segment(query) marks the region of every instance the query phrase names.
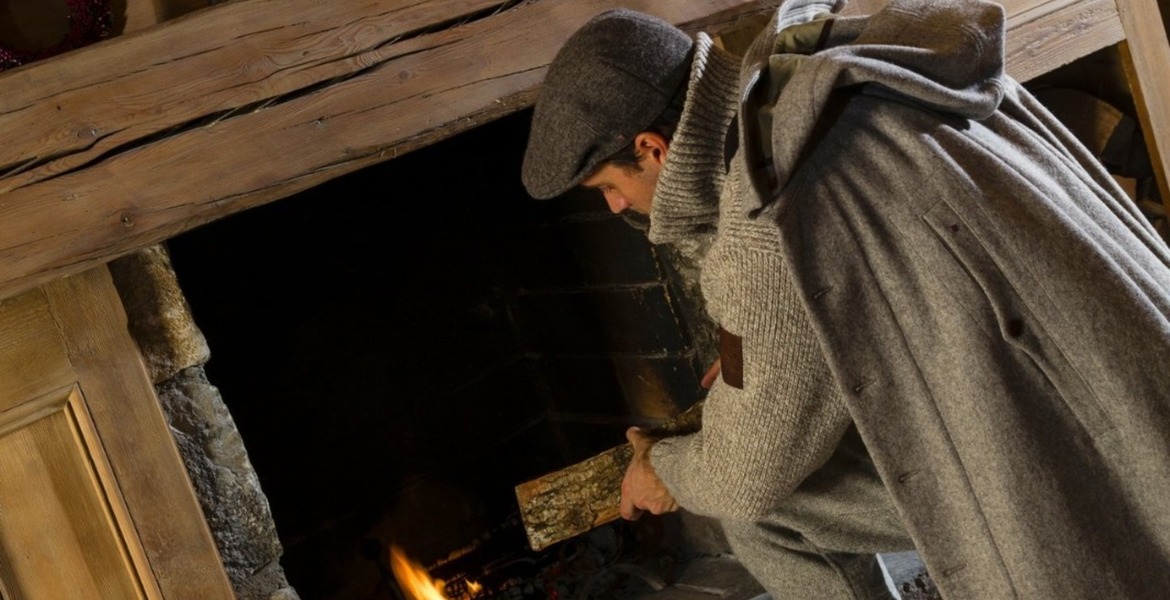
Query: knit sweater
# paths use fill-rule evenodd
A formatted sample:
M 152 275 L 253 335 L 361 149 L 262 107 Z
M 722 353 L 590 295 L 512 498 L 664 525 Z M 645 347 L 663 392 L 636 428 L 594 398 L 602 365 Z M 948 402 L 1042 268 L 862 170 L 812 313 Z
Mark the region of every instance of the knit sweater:
M 715 46 L 707 36 L 699 34 L 686 103 L 657 185 L 651 212 L 650 240 L 656 243 L 676 243 L 715 230 L 714 239 L 701 264 L 701 283 L 708 312 L 723 330 L 742 339 L 743 389 L 718 379 L 704 402 L 703 430 L 692 435 L 661 440 L 652 448 L 651 459 L 655 470 L 681 506 L 693 512 L 725 519 L 756 520 L 778 509 L 804 479 L 827 462 L 851 422 L 779 254 L 774 226 L 747 219 L 742 204 L 745 172 L 737 160 L 725 176 L 725 141 L 737 110 L 739 66 L 735 58 Z M 881 487 L 875 475 L 871 485 Z

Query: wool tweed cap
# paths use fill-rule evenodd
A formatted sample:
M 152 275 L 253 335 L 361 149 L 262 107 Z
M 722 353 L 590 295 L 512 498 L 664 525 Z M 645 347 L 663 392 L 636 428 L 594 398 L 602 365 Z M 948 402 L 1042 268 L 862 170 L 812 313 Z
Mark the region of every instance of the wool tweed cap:
M 551 64 L 534 109 L 531 129 L 522 169 L 522 180 L 530 195 L 540 200 L 560 195 L 577 185 L 605 160 L 626 146 L 664 111 L 689 74 L 693 41 L 685 32 L 656 17 L 625 9 L 614 9 L 597 15 L 571 36 L 558 52 Z

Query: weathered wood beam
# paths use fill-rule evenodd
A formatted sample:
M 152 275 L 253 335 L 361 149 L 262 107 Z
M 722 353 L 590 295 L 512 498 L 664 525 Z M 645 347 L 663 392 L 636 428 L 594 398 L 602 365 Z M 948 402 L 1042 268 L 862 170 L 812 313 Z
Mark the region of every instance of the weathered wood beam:
M 1128 82 L 1135 101 L 1139 118 L 1163 204 L 1170 214 L 1170 95 L 1170 50 L 1164 18 L 1155 0 L 1117 0 L 1121 13 L 1121 20 L 1126 32 L 1126 42 L 1121 45 L 1121 54 Z
M 1006 0 L 1004 4 L 1008 14 L 1007 28 L 1009 33 L 1005 45 L 1007 72 L 1019 81 L 1027 81 L 1101 49 L 1118 43 L 1124 39 L 1125 33 L 1120 21 L 1116 2 L 1112 0 L 1051 0 L 1042 4 L 1025 0 Z
M 529 105 L 547 64 L 565 37 L 598 11 L 620 5 L 655 13 L 675 23 L 701 22 L 705 26 L 775 4 L 773 0 L 529 0 L 516 4 L 500 0 L 251 0 L 212 7 L 145 30 L 0 75 L 0 266 L 0 298 L 157 242 L 214 219 L 284 197 L 350 171 L 385 160 Z M 1012 66 L 1027 64 L 1027 72 L 1042 72 L 1120 39 L 1115 18 L 1084 18 L 1084 7 L 1098 4 L 1093 0 L 1012 0 L 1007 7 L 1015 20 L 1008 41 L 1022 51 L 1013 54 Z M 1068 43 L 1069 32 L 1085 43 Z
M 1020 81 L 1026 81 L 1108 46 L 1121 42 L 1125 37 L 1116 0 L 1000 0 L 1008 16 L 1007 22 L 1008 36 L 1004 46 L 1008 74 Z M 848 15 L 869 14 L 888 4 L 888 0 L 851 0 L 843 12 Z
M 0 152 L 0 297 L 156 242 L 213 219 L 289 195 L 333 177 L 392 157 L 528 105 L 545 67 L 566 36 L 599 11 L 623 4 L 681 23 L 761 7 L 759 0 L 530 0 L 513 7 L 498 0 L 334 0 L 252 1 L 223 5 L 0 76 L 0 128 L 5 140 Z

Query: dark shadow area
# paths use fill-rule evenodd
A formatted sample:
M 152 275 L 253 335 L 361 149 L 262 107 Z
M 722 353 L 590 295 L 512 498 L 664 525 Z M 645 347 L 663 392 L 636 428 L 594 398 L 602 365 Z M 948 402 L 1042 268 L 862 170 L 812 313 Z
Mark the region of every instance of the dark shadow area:
M 234 416 L 269 500 L 286 552 L 284 562 L 290 582 L 306 597 L 363 597 L 339 593 L 355 581 L 377 582 L 377 569 L 360 556 L 361 539 L 397 540 L 426 565 L 490 535 L 512 537 L 522 552 L 513 486 L 624 442 L 623 429 L 632 422 L 663 416 L 640 410 L 629 396 L 655 396 L 668 408 L 697 398 L 696 360 L 656 254 L 641 233 L 607 212 L 598 198 L 580 197 L 540 203 L 529 198 L 518 181 L 529 116 L 525 111 L 391 161 L 334 180 L 306 192 L 199 228 L 168 242 L 176 272 L 213 353 L 206 369 Z

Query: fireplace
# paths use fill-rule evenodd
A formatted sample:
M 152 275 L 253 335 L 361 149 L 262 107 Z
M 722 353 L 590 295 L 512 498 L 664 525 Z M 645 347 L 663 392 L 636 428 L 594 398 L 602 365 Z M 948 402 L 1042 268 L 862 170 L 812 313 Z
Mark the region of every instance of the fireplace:
M 627 425 L 656 423 L 690 405 L 701 395 L 697 381 L 714 354 L 697 298 L 694 267 L 672 249 L 650 246 L 636 223 L 608 213 L 599 198 L 579 192 L 549 203 L 531 200 L 518 182 L 529 112 L 524 111 L 283 200 L 210 224 L 167 241 L 175 271 L 212 350 L 206 371 L 232 411 L 273 510 L 289 580 L 305 598 L 396 598 L 387 555 L 391 543 L 460 590 L 467 578 L 493 585 L 481 598 L 548 598 L 559 590 L 623 589 L 660 585 L 681 559 L 726 556 L 715 526 L 674 517 L 616 524 L 538 554 L 527 550 L 512 487 L 621 443 Z M 1064 70 L 1033 82 L 1034 90 L 1071 124 L 1089 99 L 1061 89 Z M 916 558 L 910 557 L 890 575 L 908 597 L 927 586 Z M 1136 157 L 1134 191 L 1154 191 L 1146 157 Z M 1097 53 L 1078 64 L 1110 62 L 1112 53 Z M 586 564 L 595 566 L 593 573 L 567 572 Z M 1165 213 L 1149 217 L 1164 231 Z M 1143 147 L 1138 134 L 1124 146 Z
M 424 565 L 490 563 L 522 557 L 535 567 L 543 560 L 526 549 L 512 488 L 520 483 L 624 442 L 625 427 L 656 423 L 693 403 L 701 394 L 697 381 L 712 357 L 688 272 L 648 243 L 643 233 L 586 193 L 547 203 L 531 200 L 518 182 L 529 112 L 522 112 L 396 159 L 326 183 L 293 197 L 215 222 L 167 242 L 175 272 L 211 349 L 207 378 L 219 388 L 244 438 L 285 547 L 283 563 L 289 580 L 304 597 L 388 598 L 382 568 L 387 545 L 395 542 Z

